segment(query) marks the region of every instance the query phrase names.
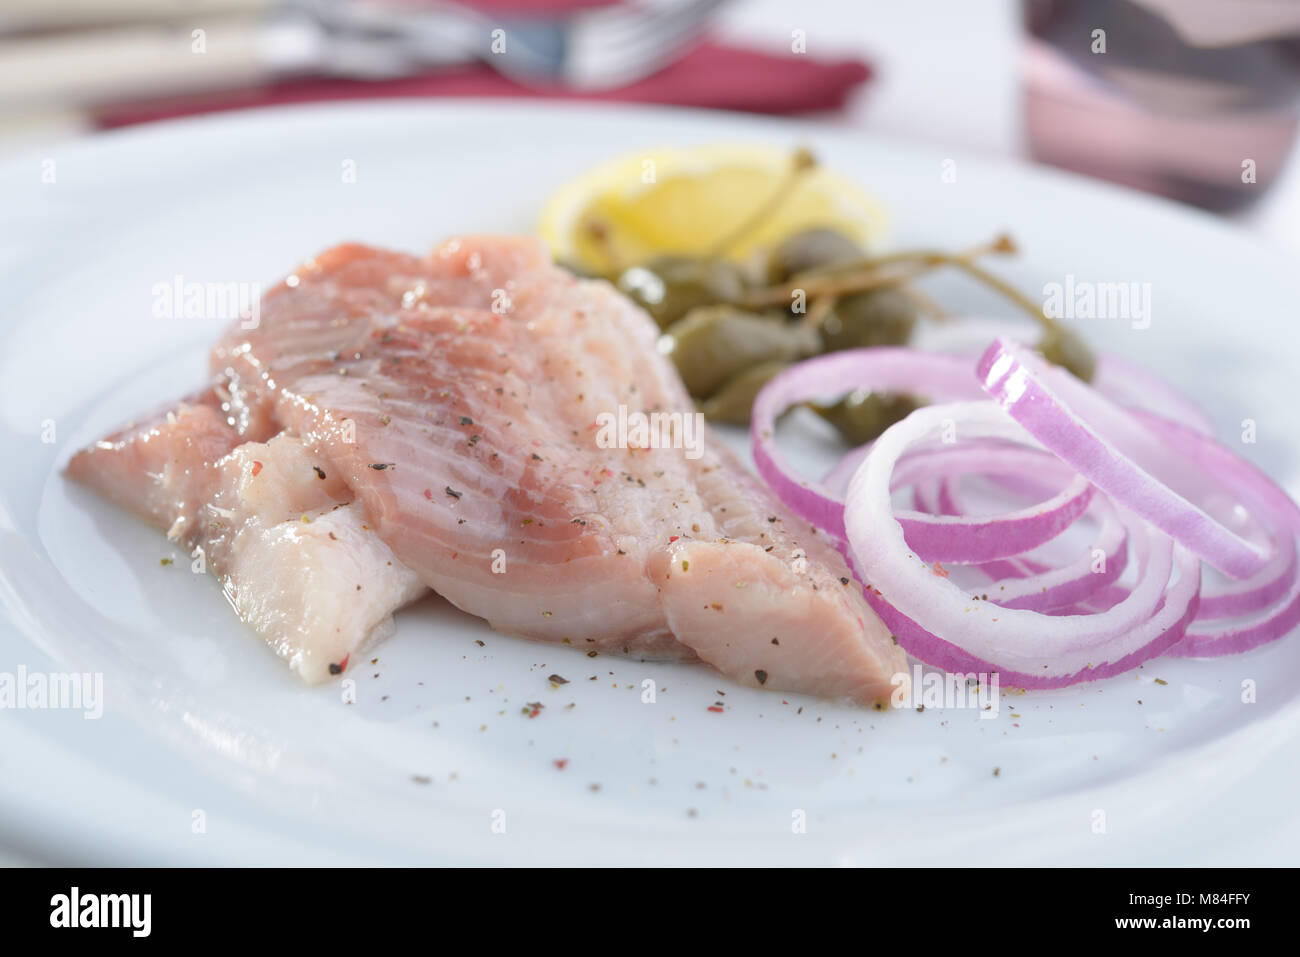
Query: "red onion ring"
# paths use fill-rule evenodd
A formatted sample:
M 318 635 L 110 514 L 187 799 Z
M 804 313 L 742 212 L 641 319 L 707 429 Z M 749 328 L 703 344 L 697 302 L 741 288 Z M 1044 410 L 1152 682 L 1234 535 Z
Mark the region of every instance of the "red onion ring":
M 1261 525 L 1272 530 L 1273 555 L 1262 569 L 1244 580 L 1202 592 L 1200 612 L 1183 640 L 1171 650 L 1172 655 L 1208 657 L 1239 653 L 1283 637 L 1300 624 L 1300 571 L 1295 538 L 1300 531 L 1300 507 L 1267 475 L 1227 447 L 1187 426 L 1147 413 L 1135 413 L 1153 429 L 1158 429 L 1163 442 L 1191 463 L 1196 475 L 1210 488 L 1230 490 L 1238 504 Z M 1224 623 L 1223 618 L 1247 619 Z
M 866 599 L 912 655 L 949 670 L 997 670 L 1007 682 L 1029 688 L 1057 687 L 1118 673 L 1161 653 L 1206 657 L 1242 651 L 1281 637 L 1300 624 L 1300 507 L 1262 472 L 1208 436 L 1209 421 L 1201 410 L 1156 379 L 1107 356 L 1096 391 L 1020 346 L 1000 339 L 986 351 L 977 368 L 982 387 L 1000 405 L 968 402 L 919 410 L 867 445 L 849 452 L 818 484 L 797 478 L 777 449 L 773 435 L 777 416 L 795 403 L 866 389 L 966 399 L 976 391 L 960 384 L 970 369 L 965 360 L 902 349 L 859 350 L 812 359 L 781 374 L 761 392 L 755 404 L 751 437 L 758 471 L 792 509 L 828 531 L 866 582 Z M 1018 494 L 1050 496 L 1036 505 L 994 517 L 976 516 L 959 501 L 957 477 L 980 474 Z M 1099 523 L 1094 540 L 1106 558 L 1104 571 L 1094 575 L 1092 555 L 1055 568 L 1030 555 L 1090 513 Z M 949 582 L 942 562 L 970 566 L 998 587 L 988 602 Z M 962 425 L 962 444 L 914 448 L 955 423 Z M 1236 581 L 1202 589 L 1200 557 Z M 913 510 L 892 510 L 892 492 L 911 487 Z M 1131 545 L 1138 566 L 1137 582 L 1120 586 Z M 1065 476 L 1065 489 L 1042 481 L 1041 473 Z
M 1258 573 L 1242 581 L 1231 583 L 1216 590 L 1203 590 L 1197 621 L 1214 620 L 1250 614 L 1280 599 L 1289 592 L 1300 571 L 1297 567 L 1297 550 L 1294 536 L 1287 532 L 1278 544 L 1276 556 Z
M 778 374 L 764 386 L 756 398 L 751 414 L 751 443 L 756 469 L 787 507 L 833 536 L 843 538 L 843 499 L 821 484 L 798 478 L 775 443 L 776 419 L 785 411 L 798 404 L 831 396 L 840 396 L 860 390 L 919 393 L 938 401 L 983 398 L 978 386 L 970 380 L 970 360 L 904 348 L 873 348 L 838 352 L 812 358 Z
M 1054 370 L 1032 351 L 1001 338 L 991 345 L 979 362 L 978 373 L 985 390 L 1035 438 L 1095 484 L 1117 503 L 1132 510 L 1223 573 L 1240 580 L 1254 574 L 1271 559 L 1271 552 L 1241 537 L 1184 494 L 1193 494 L 1187 473 L 1194 468 L 1182 457 L 1169 452 L 1162 454 L 1161 436 L 1143 424 L 1138 418 L 1062 370 Z
M 1026 441 L 1025 433 L 990 405 L 977 402 L 923 408 L 884 432 L 850 483 L 845 519 L 853 564 L 866 583 L 863 594 L 905 648 L 922 660 L 950 669 L 999 671 L 1006 682 L 1025 687 L 1056 687 L 1115 674 L 1162 652 L 1181 638 L 1195 611 L 1200 584 L 1200 566 L 1190 551 L 1148 531 L 1135 542 L 1139 566 L 1138 582 L 1122 602 L 1106 612 L 1089 616 L 1053 616 L 976 601 L 925 563 L 907 546 L 900 523 L 893 519 L 889 480 L 897 460 L 911 445 L 935 435 L 947 420 L 958 421 L 963 436 Z M 961 648 L 941 638 L 938 634 L 962 634 Z M 1174 568 L 1178 574 L 1166 592 Z
M 1128 409 L 1152 413 L 1163 418 L 1181 422 L 1198 432 L 1208 435 L 1213 433 L 1213 425 L 1206 412 L 1159 377 L 1139 366 L 1111 354 L 1098 356 L 1095 372 L 1091 381 L 1092 387 Z
M 1181 641 L 1170 649 L 1170 654 L 1182 657 L 1214 657 L 1242 652 L 1283 637 L 1300 623 L 1300 575 L 1291 579 L 1291 589 L 1274 604 L 1245 623 L 1210 626 L 1194 624 Z
M 924 560 L 970 564 L 1014 557 L 1054 540 L 1085 513 L 1094 493 L 1091 483 L 1075 474 L 1063 490 L 1037 505 L 993 517 L 978 517 L 967 514 L 929 514 L 920 510 L 897 512 L 894 517 L 902 526 L 908 543 Z M 899 486 L 912 485 L 918 473 L 952 474 L 954 470 L 989 475 L 1006 475 L 1041 466 L 1046 453 L 1024 448 L 948 446 L 909 456 L 894 473 Z M 1048 464 L 1056 462 L 1047 455 Z
M 1204 434 L 1213 434 L 1214 428 L 1210 418 L 1202 408 L 1154 373 L 1123 358 L 1107 353 L 1097 354 L 1094 373 L 1090 385 L 1126 408 L 1144 410 L 1182 423 Z M 951 322 L 918 327 L 914 340 L 914 348 L 967 356 L 974 362 L 992 341 L 1002 336 L 1016 341 L 1027 331 L 1024 321 L 962 315 Z
M 1099 495 L 1091 501 L 1089 511 L 1098 512 L 1099 524 L 1091 549 L 1074 561 L 1056 568 L 1028 558 L 982 563 L 972 566 L 993 583 L 989 599 L 1004 607 L 1046 612 L 1082 603 L 1118 580 L 1127 567 L 1130 540 L 1143 534 L 1139 519 L 1129 514 L 1121 514 L 1106 497 Z M 963 507 L 951 492 L 943 492 L 944 482 L 939 493 L 938 505 L 946 511 L 963 512 Z M 1094 549 L 1102 553 L 1101 571 L 1097 571 Z

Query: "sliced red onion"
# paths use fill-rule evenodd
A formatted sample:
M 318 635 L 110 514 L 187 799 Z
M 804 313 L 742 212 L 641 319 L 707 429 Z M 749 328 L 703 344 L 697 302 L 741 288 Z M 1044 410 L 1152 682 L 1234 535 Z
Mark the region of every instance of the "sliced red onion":
M 1292 563 L 1285 574 L 1261 583 L 1247 579 L 1229 587 L 1220 594 L 1212 593 L 1203 587 L 1196 617 L 1188 635 L 1228 634 L 1243 626 L 1239 621 L 1225 624 L 1225 619 L 1248 619 L 1252 625 L 1267 625 L 1269 617 L 1274 617 L 1283 611 L 1300 573 Z M 1122 600 L 1128 591 L 1120 585 L 1111 585 L 1099 590 L 1085 600 L 1053 610 L 1054 614 L 1089 614 L 1105 610 Z M 1247 649 L 1232 647 L 1231 643 L 1222 643 L 1215 646 L 1218 650 L 1213 652 L 1207 644 L 1196 652 L 1196 656 L 1208 657 Z M 1297 554 L 1294 541 L 1288 546 L 1282 546 L 1278 557 Z M 1273 638 L 1280 638 L 1290 630 L 1289 625 L 1271 634 Z M 1247 647 L 1270 639 L 1261 639 Z M 1178 654 L 1180 646 L 1170 653 Z
M 1193 635 L 1211 634 L 1201 623 L 1231 617 L 1251 616 L 1250 641 L 1261 642 L 1269 624 L 1258 613 L 1276 604 L 1273 613 L 1284 623 L 1287 597 L 1300 573 L 1292 527 L 1300 527 L 1300 508 L 1268 477 L 1207 436 L 1179 423 L 1165 421 L 1146 413 L 1135 413 L 1159 430 L 1164 440 L 1174 445 L 1193 462 L 1210 487 L 1232 486 L 1246 502 L 1246 509 L 1262 523 L 1266 518 L 1270 527 L 1281 527 L 1284 531 L 1274 535 L 1275 553 L 1265 566 L 1249 578 L 1217 587 L 1203 587 L 1197 615 L 1187 639 L 1178 649 L 1188 648 Z M 1108 586 L 1087 597 L 1078 597 L 1063 605 L 1034 605 L 1040 610 L 1056 610 L 1068 613 L 1093 613 L 1114 606 L 1127 592 L 1119 586 Z M 980 567 L 993 578 L 1023 577 L 1044 572 L 1041 565 L 1022 559 Z M 1224 653 L 1247 648 L 1245 635 L 1241 641 L 1207 640 L 1196 642 L 1197 654 Z M 963 510 L 944 482 L 937 493 L 938 505 L 946 510 Z M 1218 638 L 1240 630 L 1217 627 L 1212 631 Z M 1291 626 L 1273 630 L 1273 637 L 1281 637 Z
M 1212 421 L 1203 409 L 1164 380 L 1148 370 L 1113 354 L 1104 353 L 1097 356 L 1092 386 L 1127 408 L 1144 410 L 1183 423 L 1205 434 L 1213 433 Z M 918 327 L 913 340 L 913 347 L 970 357 L 973 363 L 993 340 L 1000 338 L 1018 340 L 1034 331 L 1024 321 L 962 315 L 942 324 L 929 323 Z
M 1201 567 L 1191 552 L 1144 527 L 1134 544 L 1139 568 L 1136 584 L 1123 600 L 1106 612 L 1089 616 L 1051 616 L 975 600 L 948 580 L 944 571 L 923 561 L 908 545 L 892 510 L 890 479 L 897 461 L 910 446 L 939 434 L 947 421 L 957 421 L 962 437 L 1026 442 L 1025 433 L 987 403 L 961 403 L 920 409 L 882 434 L 850 484 L 845 520 L 852 561 L 864 582 L 865 597 L 908 651 L 925 661 L 952 670 L 999 671 L 1006 682 L 1025 687 L 1057 687 L 1116 674 L 1164 651 L 1181 637 L 1195 613 Z
M 1237 534 L 1205 510 L 1204 488 L 1195 479 L 1195 466 L 1161 442 L 1160 434 L 1144 425 L 1139 418 L 1062 370 L 1053 368 L 1029 349 L 1001 339 L 991 345 L 979 362 L 979 375 L 985 390 L 1028 432 L 1110 496 L 1117 504 L 1127 507 L 1230 577 L 1244 579 L 1262 568 L 1272 556 L 1270 548 L 1263 548 Z
M 992 582 L 999 582 L 1005 579 L 1026 579 L 1052 571 L 1052 566 L 1023 556 L 980 563 L 970 567 Z M 936 514 L 956 515 L 963 512 L 953 490 L 954 480 L 944 478 L 936 484 L 933 490 L 920 497 L 914 496 L 914 506 L 919 511 L 926 511 Z
M 1142 532 L 1134 526 L 1141 521 L 1132 515 L 1121 516 L 1105 496 L 1096 496 L 1089 507 L 1100 515 L 1099 527 L 1092 549 L 1069 565 L 1056 568 L 1025 556 L 975 564 L 971 567 L 997 586 L 989 592 L 989 600 L 1006 607 L 1056 613 L 1089 600 L 1119 579 L 1127 567 L 1130 534 Z M 934 489 L 913 496 L 917 509 L 935 514 L 959 515 L 968 511 L 958 499 L 953 480 L 942 479 Z M 996 477 L 997 485 L 1018 486 L 1031 495 L 1041 494 L 1045 483 L 1015 475 Z M 1070 473 L 1069 468 L 1058 460 L 1052 459 L 1062 473 Z M 910 459 L 910 455 L 900 459 L 894 477 Z M 1093 549 L 1101 550 L 1102 563 L 1099 571 Z M 1094 609 L 1081 609 L 1073 613 L 1091 613 Z M 1110 607 L 1119 602 L 1117 598 L 1105 606 Z
M 1214 490 L 1235 499 L 1245 495 L 1253 509 L 1265 510 L 1282 525 L 1300 535 L 1300 507 L 1284 489 L 1252 463 L 1216 440 L 1182 424 L 1150 413 L 1135 411 L 1131 414 L 1145 424 L 1149 430 L 1158 434 L 1163 444 L 1177 452 L 1185 463 L 1190 462 L 1193 466 L 1191 480 L 1204 477 L 1203 490 Z
M 996 670 L 1006 682 L 1027 687 L 1055 687 L 1118 673 L 1170 648 L 1178 655 L 1210 656 L 1242 651 L 1282 636 L 1300 624 L 1300 508 L 1267 476 L 1210 437 L 1205 413 L 1159 380 L 1111 356 L 1102 359 L 1094 390 L 1020 346 L 999 339 L 978 363 L 981 383 L 1019 427 L 990 405 L 970 403 L 921 410 L 888 430 L 877 442 L 852 451 L 818 485 L 794 475 L 774 444 L 775 418 L 792 404 L 861 390 L 924 393 L 935 399 L 972 398 L 959 377 L 970 369 L 963 360 L 902 349 L 877 349 L 828 355 L 786 371 L 759 394 L 750 435 L 760 472 L 792 509 L 825 529 L 868 583 L 864 595 L 908 651 L 927 662 L 954 670 Z M 1034 506 L 991 518 L 975 516 L 959 502 L 957 478 L 979 474 L 1014 492 L 1050 496 Z M 1094 544 L 1105 556 L 1104 571 L 1094 575 L 1093 553 L 1055 569 L 1029 554 L 1062 533 L 1087 512 L 1099 522 Z M 975 600 L 949 580 L 943 563 L 968 565 L 991 579 L 990 600 Z M 1202 590 L 1199 556 L 1237 581 Z M 961 422 L 961 445 L 913 446 Z M 914 510 L 892 511 L 890 492 L 911 486 Z M 1138 564 L 1137 582 L 1120 587 L 1131 545 Z M 1044 473 L 1068 479 L 1064 488 L 1041 481 Z M 1060 460 L 1055 473 L 1038 442 Z
M 1098 515 L 1100 524 L 1092 547 L 1074 561 L 1056 568 L 1023 559 L 1006 567 L 984 564 L 975 567 L 993 581 L 988 590 L 989 600 L 1007 608 L 1046 612 L 1083 602 L 1119 579 L 1127 567 L 1129 542 L 1144 534 L 1140 520 L 1130 514 L 1122 514 L 1102 495 L 1092 501 L 1092 508 Z M 1093 549 L 1100 551 L 1102 561 L 1097 562 Z
M 843 538 L 843 499 L 833 487 L 797 478 L 780 454 L 773 435 L 777 416 L 795 403 L 861 389 L 873 391 L 923 390 L 931 396 L 978 396 L 963 377 L 969 373 L 968 361 L 903 349 L 872 349 L 838 353 L 811 360 L 774 378 L 759 394 L 752 413 L 751 428 L 754 458 L 759 471 L 788 506 L 833 536 Z M 1010 514 L 992 517 L 927 515 L 918 511 L 899 515 L 909 542 L 932 561 L 981 562 L 1010 557 L 1034 548 L 1058 536 L 1084 513 L 1093 494 L 1091 483 L 1077 475 L 1063 491 L 1048 501 Z M 1007 474 L 1032 463 L 1029 450 L 962 448 L 958 454 L 968 470 Z
M 1130 410 L 1140 410 L 1182 423 L 1203 434 L 1213 434 L 1213 424 L 1205 411 L 1162 379 L 1139 366 L 1113 355 L 1106 354 L 1098 356 L 1091 386 Z
M 1136 415 L 1160 434 L 1164 443 L 1193 465 L 1195 476 L 1209 488 L 1230 491 L 1236 504 L 1260 526 L 1270 529 L 1275 551 L 1268 563 L 1255 574 L 1242 581 L 1203 591 L 1200 611 L 1187 636 L 1171 653 L 1187 656 L 1213 656 L 1240 652 L 1280 638 L 1292 631 L 1300 620 L 1300 606 L 1295 593 L 1300 584 L 1300 562 L 1297 558 L 1295 535 L 1300 532 L 1300 506 L 1263 472 L 1225 446 L 1187 426 L 1142 412 Z M 1222 622 L 1228 617 L 1245 621 Z
M 982 393 L 970 377 L 970 360 L 904 348 L 873 348 L 837 352 L 806 360 L 772 378 L 757 395 L 751 414 L 751 444 L 757 471 L 788 508 L 833 536 L 843 538 L 843 500 L 824 485 L 799 477 L 781 453 L 775 441 L 776 421 L 781 414 L 799 403 L 837 397 L 860 390 L 917 394 L 939 401 L 983 398 Z
M 943 514 L 956 514 L 955 512 L 945 511 L 940 503 L 940 487 L 946 482 L 932 479 L 917 482 L 912 488 L 913 494 L 912 498 L 914 511 L 936 515 Z
M 1228 623 L 1218 622 L 1207 624 L 1196 621 L 1181 641 L 1169 649 L 1172 655 L 1187 657 L 1211 657 L 1242 652 L 1278 639 L 1291 632 L 1300 622 L 1300 576 L 1292 575 L 1289 590 L 1270 606 L 1252 615 L 1244 622 L 1236 621 Z
M 869 442 L 846 453 L 832 469 L 827 472 L 822 481 L 822 486 L 842 503 L 853 475 L 870 450 L 872 443 Z
M 1164 443 L 1192 464 L 1195 475 L 1208 489 L 1229 490 L 1235 502 L 1258 524 L 1273 531 L 1274 552 L 1267 564 L 1253 575 L 1241 581 L 1203 590 L 1200 610 L 1186 636 L 1170 651 L 1173 655 L 1208 657 L 1242 652 L 1287 635 L 1300 623 L 1300 568 L 1295 537 L 1300 530 L 1300 506 L 1262 471 L 1217 441 L 1185 425 L 1147 413 L 1135 414 L 1153 430 L 1158 430 Z
M 908 542 L 924 560 L 968 564 L 1015 557 L 1055 539 L 1083 515 L 1092 497 L 1094 488 L 1083 476 L 1074 475 L 1064 489 L 1051 498 L 1032 507 L 991 517 L 962 514 L 927 514 L 921 510 L 895 512 L 895 518 L 902 526 Z M 894 473 L 899 485 L 911 485 L 919 474 L 951 474 L 1011 475 L 1028 470 L 1050 468 L 1054 461 L 1043 452 L 1022 447 L 948 446 L 909 456 Z
M 1283 535 L 1273 559 L 1257 574 L 1241 581 L 1230 583 L 1217 589 L 1203 589 L 1197 622 L 1234 617 L 1251 614 L 1279 600 L 1290 591 L 1300 572 L 1297 567 L 1297 553 L 1295 539 L 1288 529 Z
M 1184 635 L 1195 612 L 1200 576 L 1200 563 L 1190 551 L 1177 545 L 1179 578 L 1167 599 L 1161 601 L 1156 613 L 1127 635 L 1133 650 L 1125 654 L 1121 648 L 1114 652 L 1122 657 L 1095 663 L 1099 655 L 1072 655 L 1069 660 L 1088 659 L 1078 670 L 1068 674 L 1069 664 L 1045 656 L 1040 668 L 1020 671 L 1003 663 L 1005 658 L 999 655 L 983 658 L 939 637 L 899 611 L 868 587 L 864 587 L 864 598 L 906 651 L 922 661 L 950 672 L 961 673 L 997 673 L 1002 684 L 1031 690 L 1059 688 L 1121 674 L 1169 651 Z M 1067 617 L 1044 616 L 1038 630 L 1050 630 L 1055 622 L 1070 621 Z M 850 556 L 849 566 L 860 575 L 855 563 Z

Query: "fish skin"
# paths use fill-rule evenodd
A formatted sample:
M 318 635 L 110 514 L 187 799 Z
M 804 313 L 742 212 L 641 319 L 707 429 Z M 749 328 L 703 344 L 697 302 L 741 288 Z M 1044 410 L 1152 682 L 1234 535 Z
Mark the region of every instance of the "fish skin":
M 346 550 L 390 549 L 398 573 L 380 590 L 393 608 L 421 583 L 504 633 L 651 658 L 703 659 L 742 684 L 873 702 L 888 697 L 907 659 L 863 599 L 841 556 L 781 503 L 703 426 L 698 459 L 677 448 L 603 448 L 598 416 L 616 411 L 690 413 L 695 409 L 671 364 L 657 349 L 658 329 L 647 315 L 604 282 L 581 281 L 552 265 L 539 242 L 515 237 L 459 237 L 420 257 L 346 243 L 310 259 L 264 297 L 256 329 L 234 325 L 211 352 L 210 367 L 226 434 L 215 428 L 208 413 L 193 413 L 193 446 L 221 450 L 221 458 L 200 469 L 183 501 L 226 510 L 250 531 L 210 542 L 227 577 L 244 550 L 257 573 L 237 576 L 231 603 L 272 642 L 286 628 L 276 613 L 275 561 L 292 561 L 274 503 L 296 499 L 292 486 L 259 505 L 240 492 L 254 443 L 281 444 L 320 464 L 336 487 L 312 514 L 352 520 Z M 68 471 L 127 504 L 133 493 L 124 469 L 109 483 L 87 457 Z M 167 518 L 165 493 L 136 491 L 136 510 Z M 324 648 L 357 647 L 384 628 L 362 617 L 345 643 Z M 347 562 L 329 552 L 315 564 L 337 570 Z M 318 679 L 323 656 L 308 669 Z

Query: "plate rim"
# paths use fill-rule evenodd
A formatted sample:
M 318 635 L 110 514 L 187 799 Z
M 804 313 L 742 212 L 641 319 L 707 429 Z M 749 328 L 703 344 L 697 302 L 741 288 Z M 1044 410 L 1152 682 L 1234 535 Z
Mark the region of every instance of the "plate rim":
M 442 116 L 451 122 L 466 115 L 540 111 L 568 117 L 627 112 L 647 113 L 666 120 L 686 119 L 690 122 L 719 122 L 723 140 L 743 136 L 738 127 L 771 130 L 778 126 L 805 131 L 807 136 L 862 137 L 883 151 L 938 156 L 945 152 L 939 147 L 821 121 L 761 116 L 667 106 L 574 102 L 525 104 L 506 98 L 414 99 L 359 101 L 259 107 L 170 119 L 74 138 L 44 149 L 29 150 L 0 162 L 0 180 L 52 152 L 63 157 L 72 152 L 137 149 L 154 137 L 173 138 L 200 131 L 208 135 L 231 126 L 275 124 L 289 116 L 337 126 L 363 116 L 368 121 L 382 121 L 384 117 L 415 112 Z M 967 161 L 998 171 L 1016 171 L 1058 188 L 1128 203 L 1135 202 L 1161 215 L 1249 244 L 1255 253 L 1293 268 L 1283 274 L 1290 285 L 1295 283 L 1294 263 L 1277 247 L 1206 212 L 1120 186 L 1023 161 L 957 151 Z M 1241 745 L 1255 743 L 1250 759 L 1257 760 L 1262 746 L 1280 747 L 1279 740 L 1294 741 L 1300 734 L 1300 700 L 1275 713 L 1181 755 L 1167 754 L 1159 767 L 1077 793 L 1109 801 L 1118 790 L 1128 790 L 1171 774 L 1175 762 L 1180 773 L 1196 772 L 1196 755 L 1210 747 L 1243 761 L 1250 749 Z M 19 831 L 2 823 L 22 819 L 21 791 L 0 780 L 0 835 Z M 0 586 L 0 609 L 17 634 L 21 634 L 9 597 Z M 1076 800 L 1072 795 L 1059 795 L 1034 802 L 1036 806 Z M 1293 792 L 1300 791 L 1300 775 L 1289 782 Z M 0 722 L 14 725 L 9 716 L 0 711 Z

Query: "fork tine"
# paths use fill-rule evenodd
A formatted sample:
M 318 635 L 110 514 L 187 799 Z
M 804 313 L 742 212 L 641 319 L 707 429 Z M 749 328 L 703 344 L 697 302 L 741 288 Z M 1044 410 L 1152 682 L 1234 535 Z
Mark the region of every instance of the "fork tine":
M 625 36 L 638 36 L 684 19 L 701 19 L 731 0 L 692 0 L 668 6 L 638 7 L 623 5 L 600 8 L 580 15 L 577 20 L 584 34 L 588 31 L 604 33 L 610 40 L 621 39 Z
M 639 78 L 672 56 L 724 0 L 702 0 L 698 3 L 675 8 L 672 16 L 661 16 L 632 36 L 620 36 L 627 24 L 625 16 L 611 34 L 602 26 L 592 24 L 596 29 L 582 29 L 573 36 L 564 67 L 565 80 L 580 88 L 592 88 L 617 85 Z

